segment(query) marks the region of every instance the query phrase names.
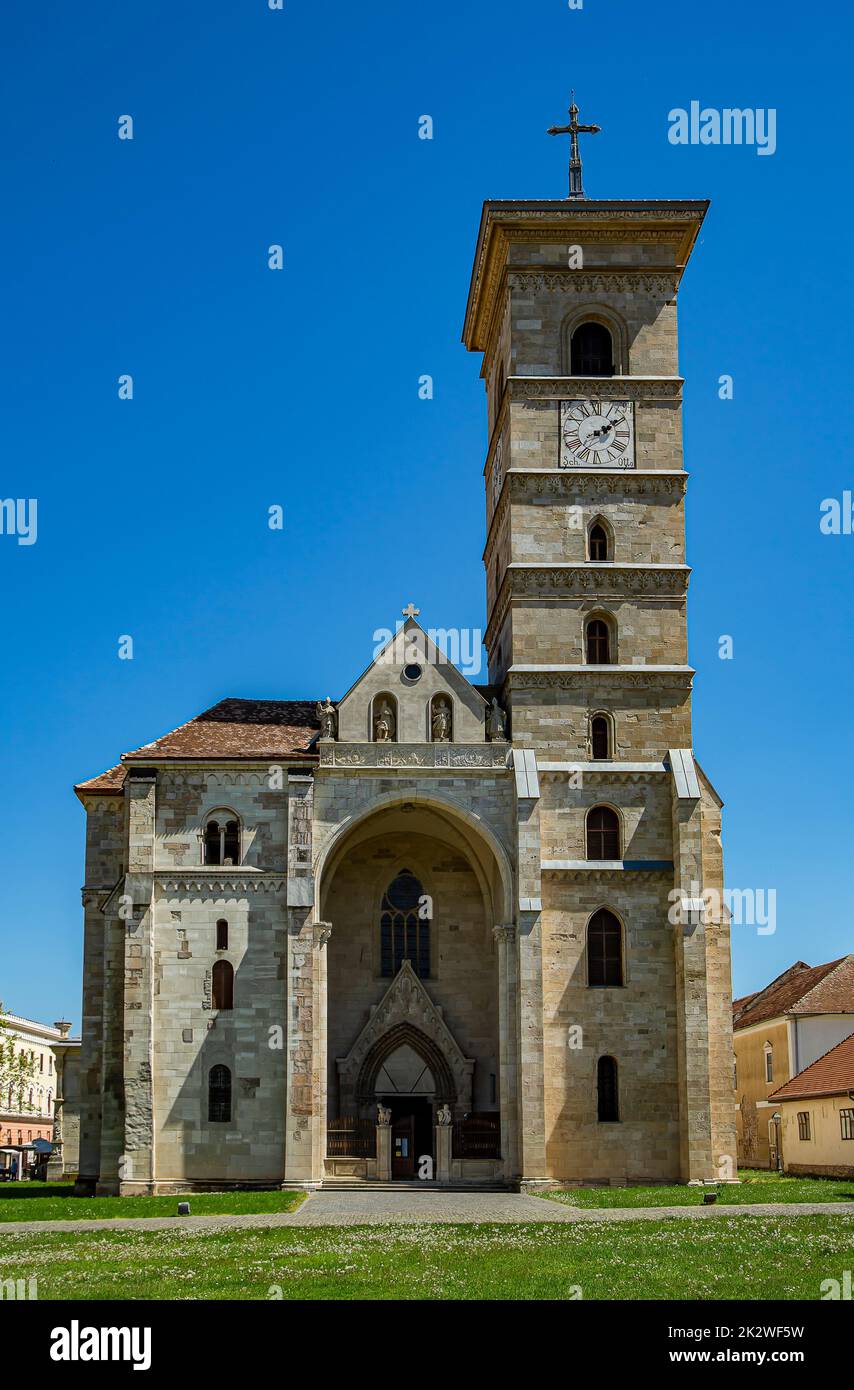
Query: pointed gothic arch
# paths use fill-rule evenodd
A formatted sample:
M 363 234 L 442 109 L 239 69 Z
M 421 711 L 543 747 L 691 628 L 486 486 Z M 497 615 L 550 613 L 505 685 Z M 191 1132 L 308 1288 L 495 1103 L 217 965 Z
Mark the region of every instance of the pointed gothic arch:
M 378 1074 L 384 1065 L 399 1048 L 407 1045 L 423 1060 L 433 1077 L 436 1089 L 435 1100 L 440 1104 L 447 1103 L 453 1105 L 457 1103 L 457 1089 L 453 1074 L 445 1056 L 438 1044 L 419 1029 L 407 1022 L 401 1022 L 382 1035 L 372 1046 L 362 1064 L 356 1083 L 356 1100 L 359 1105 L 370 1105 L 374 1101 Z

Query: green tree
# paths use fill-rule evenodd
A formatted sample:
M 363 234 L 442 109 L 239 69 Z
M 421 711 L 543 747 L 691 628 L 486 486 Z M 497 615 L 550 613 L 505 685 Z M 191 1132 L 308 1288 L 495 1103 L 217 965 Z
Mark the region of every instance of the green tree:
M 19 1041 L 8 1027 L 8 1015 L 0 1001 L 0 1107 L 7 1109 L 11 1087 L 12 1103 L 11 1108 L 22 1111 L 36 1108 L 28 1103 L 27 1096 L 30 1084 L 35 1078 L 37 1069 L 35 1058 L 28 1052 L 21 1050 Z

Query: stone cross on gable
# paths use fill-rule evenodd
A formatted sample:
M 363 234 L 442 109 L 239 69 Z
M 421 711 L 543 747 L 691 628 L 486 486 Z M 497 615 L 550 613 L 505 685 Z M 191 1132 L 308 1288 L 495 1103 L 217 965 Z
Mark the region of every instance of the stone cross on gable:
M 416 607 L 411 601 L 402 611 L 404 618 L 412 619 L 420 615 L 420 609 Z

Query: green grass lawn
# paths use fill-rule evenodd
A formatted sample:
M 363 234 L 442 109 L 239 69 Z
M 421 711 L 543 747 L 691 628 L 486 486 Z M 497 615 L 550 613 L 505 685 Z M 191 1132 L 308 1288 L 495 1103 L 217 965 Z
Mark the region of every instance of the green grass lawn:
M 148 1197 L 74 1197 L 72 1186 L 57 1184 L 11 1184 L 0 1186 L 0 1222 L 134 1218 L 177 1215 L 178 1200 L 190 1201 L 192 1215 L 286 1212 L 296 1209 L 304 1199 L 305 1193 L 290 1191 L 248 1191 Z
M 744 1216 L 703 1221 L 623 1221 L 612 1224 L 437 1225 L 233 1230 L 223 1234 L 183 1227 L 167 1231 L 115 1230 L 87 1233 L 12 1234 L 4 1238 L 0 1255 L 0 1280 L 37 1278 L 39 1300 L 153 1299 L 178 1300 L 266 1300 L 279 1294 L 284 1300 L 531 1300 L 572 1298 L 578 1286 L 585 1300 L 634 1299 L 819 1299 L 822 1280 L 840 1277 L 854 1259 L 854 1218 L 848 1216 L 758 1217 Z
M 791 1177 L 760 1170 L 742 1170 L 739 1184 L 721 1184 L 718 1188 L 718 1205 L 746 1205 L 758 1203 L 791 1203 L 796 1202 L 831 1203 L 845 1201 L 854 1202 L 854 1179 L 841 1180 Z M 704 1189 L 680 1185 L 604 1188 L 573 1188 L 541 1194 L 552 1200 L 583 1208 L 685 1206 L 702 1206 Z

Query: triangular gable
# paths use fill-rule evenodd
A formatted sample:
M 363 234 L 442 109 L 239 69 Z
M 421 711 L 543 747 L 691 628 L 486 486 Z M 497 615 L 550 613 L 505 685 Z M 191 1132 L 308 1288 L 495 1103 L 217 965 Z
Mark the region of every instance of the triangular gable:
M 408 619 L 378 652 L 376 657 L 338 703 L 338 740 L 343 743 L 372 742 L 374 699 L 388 694 L 397 705 L 396 726 L 393 741 L 411 744 L 431 742 L 429 710 L 444 697 L 453 713 L 451 742 L 468 744 L 485 742 L 489 704 L 483 694 L 465 677 L 428 633 L 413 619 Z M 410 679 L 408 667 L 419 668 Z
M 441 670 L 446 677 L 449 689 L 459 696 L 470 694 L 473 708 L 487 709 L 489 703 L 477 687 L 469 681 L 414 618 L 410 618 L 394 633 L 338 702 L 340 709 L 379 666 L 393 671 L 399 669 L 407 663 L 406 646 L 414 640 L 426 664 Z

